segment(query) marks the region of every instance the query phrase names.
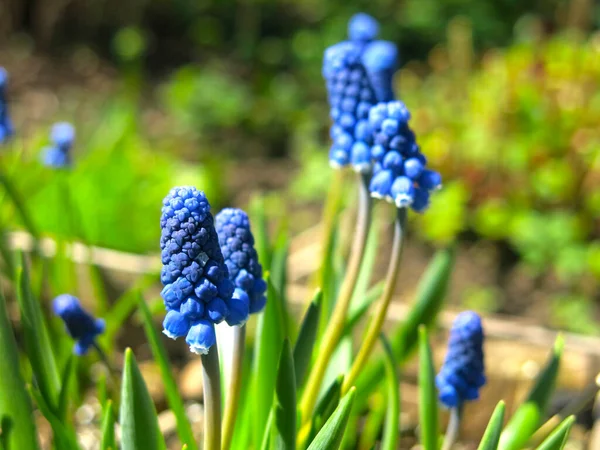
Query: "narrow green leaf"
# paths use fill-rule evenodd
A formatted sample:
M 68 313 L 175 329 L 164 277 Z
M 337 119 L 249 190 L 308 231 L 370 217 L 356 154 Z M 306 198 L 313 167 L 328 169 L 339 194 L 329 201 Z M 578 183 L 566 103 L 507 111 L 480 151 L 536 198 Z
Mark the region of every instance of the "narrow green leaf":
M 360 305 L 349 312 L 347 320 L 344 327 L 343 335 L 349 335 L 369 310 L 371 306 L 376 300 L 380 298 L 384 287 L 384 282 L 382 281 L 373 286 L 373 287 L 365 293 L 364 301 Z
M 564 339 L 559 335 L 556 340 L 553 351 L 550 356 L 544 369 L 539 375 L 526 400 L 516 411 L 501 435 L 499 448 L 502 450 L 519 450 L 528 442 L 530 438 L 540 425 L 545 415 L 548 403 L 554 391 L 555 384 L 559 369 L 562 354 L 564 346 Z
M 57 417 L 64 423 L 67 417 L 69 402 L 69 398 L 72 375 L 74 371 L 74 367 L 76 366 L 76 362 L 73 354 L 70 354 L 66 364 L 63 370 L 61 378 L 61 386 L 59 396 L 59 400 L 57 412 Z
M 323 426 L 309 446 L 307 450 L 334 450 L 339 449 L 344 433 L 352 407 L 356 391 L 353 386 L 347 394 L 343 397 L 335 411 Z
M 261 442 L 260 449 L 263 450 L 268 450 L 270 447 L 271 437 L 271 433 L 270 431 L 273 425 L 274 415 L 273 410 L 271 410 L 269 415 L 268 418 Z
M 189 450 L 196 450 L 197 446 L 195 441 L 193 432 L 185 411 L 184 403 L 178 390 L 177 383 L 172 373 L 167 353 L 154 326 L 150 312 L 146 303 L 142 295 L 138 293 L 138 297 L 139 307 L 145 332 L 155 360 L 159 366 L 167 400 L 170 408 L 175 415 L 178 433 L 182 442 L 188 444 Z
M 496 407 L 487 426 L 483 437 L 479 445 L 478 450 L 497 450 L 503 425 L 505 410 L 505 405 L 504 401 L 500 401 Z
M 102 422 L 102 427 L 101 450 L 117 450 L 117 447 L 115 437 L 115 423 L 116 419 L 113 405 L 111 400 L 108 400 L 105 406 L 104 411 Z
M 316 406 L 311 422 L 311 427 L 307 442 L 311 442 L 333 413 L 339 404 L 341 397 L 341 387 L 343 383 L 343 375 L 340 375 L 330 384 L 323 395 L 319 400 Z
M 274 420 L 271 430 L 271 443 L 270 448 L 273 450 L 295 450 L 296 442 L 296 424 L 297 420 L 296 401 L 296 385 L 294 363 L 291 347 L 289 340 L 285 338 L 279 362 L 273 410 L 273 416 Z
M 289 251 L 289 240 L 287 226 L 282 225 L 277 237 L 274 247 L 271 264 L 270 273 L 270 279 L 278 294 L 279 306 L 283 320 L 284 332 L 284 336 L 291 336 L 292 326 L 288 311 L 286 294 L 287 278 L 287 263 Z
M 296 387 L 300 387 L 303 383 L 306 372 L 310 364 L 317 333 L 320 310 L 320 305 L 322 298 L 322 292 L 319 288 L 315 294 L 312 301 L 307 310 L 304 316 L 294 348 L 294 355 L 293 353 L 295 371 Z
M 125 360 L 122 379 L 120 418 L 122 440 L 121 445 L 123 450 L 160 450 L 165 449 L 165 443 L 159 429 L 156 410 L 131 349 L 127 348 L 125 352 Z
M 394 450 L 398 447 L 400 420 L 400 400 L 399 375 L 396 369 L 396 364 L 391 346 L 387 338 L 382 333 L 381 340 L 383 345 L 385 358 L 384 357 L 387 380 L 387 411 L 385 421 L 384 433 L 381 446 L 381 450 Z
M 12 251 L 9 245 L 7 237 L 7 233 L 2 229 L 0 229 L 0 256 L 2 257 L 3 265 L 2 269 L 6 275 L 9 280 L 13 280 L 15 275 L 15 267 L 14 256 Z
M 565 446 L 572 426 L 575 421 L 575 416 L 572 415 L 563 420 L 549 436 L 538 446 L 536 450 L 562 450 Z
M 264 197 L 259 195 L 253 198 L 249 207 L 253 234 L 255 239 L 255 246 L 260 262 L 265 269 L 270 269 L 272 256 L 269 242 L 268 231 L 268 224 L 265 212 L 265 204 Z
M 438 450 L 438 410 L 435 383 L 435 372 L 431 348 L 429 344 L 426 327 L 422 326 L 419 329 L 419 422 L 421 429 L 421 440 L 424 450 Z
M 60 387 L 60 378 L 59 373 L 40 304 L 34 297 L 31 290 L 27 266 L 23 255 L 21 255 L 21 264 L 17 271 L 17 296 L 21 313 L 21 319 L 25 341 L 25 345 L 35 379 L 46 402 L 52 411 L 57 411 Z
M 36 227 L 27 210 L 26 205 L 21 196 L 8 177 L 0 170 L 0 183 L 4 188 L 5 191 L 12 202 L 23 225 L 30 235 L 35 238 L 36 242 L 39 238 L 39 234 Z
M 358 448 L 363 449 L 368 449 L 373 447 L 377 443 L 378 439 L 382 434 L 382 430 L 384 426 L 386 415 L 388 399 L 381 395 L 379 396 L 372 396 L 372 402 L 370 405 L 369 412 L 364 419 L 364 423 L 358 438 Z M 373 401 L 373 397 L 376 397 L 375 401 Z
M 78 450 L 79 448 L 75 431 L 72 427 L 69 427 L 61 422 L 51 409 L 44 398 L 40 391 L 30 386 L 29 387 L 30 394 L 34 399 L 39 409 L 50 425 L 53 433 L 53 440 L 55 448 L 62 450 Z
M 256 349 L 253 367 L 253 387 L 252 391 L 254 396 L 253 408 L 254 430 L 254 441 L 256 447 L 260 446 L 273 401 L 278 361 L 284 338 L 284 323 L 279 294 L 271 282 L 269 274 L 267 274 L 267 302 L 264 312 L 259 315 L 256 336 Z
M 30 449 L 34 450 L 39 448 L 37 433 L 30 400 L 26 390 L 24 381 L 20 371 L 18 349 L 6 308 L 6 302 L 0 289 L 0 360 L 3 366 L 2 373 L 0 377 L 0 416 L 1 440 L 4 445 L 4 450 Z

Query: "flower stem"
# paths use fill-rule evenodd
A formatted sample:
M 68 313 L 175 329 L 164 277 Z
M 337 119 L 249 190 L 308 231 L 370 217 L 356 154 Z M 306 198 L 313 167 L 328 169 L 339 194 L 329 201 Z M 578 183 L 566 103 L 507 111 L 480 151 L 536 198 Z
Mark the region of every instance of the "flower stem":
M 204 450 L 221 450 L 221 403 L 219 358 L 217 346 L 213 345 L 207 354 L 201 355 L 202 365 L 204 396 Z
M 442 450 L 450 450 L 456 441 L 458 437 L 459 432 L 462 413 L 462 405 L 458 406 L 450 409 L 450 418 L 443 443 Z
M 323 336 L 315 364 L 310 374 L 300 405 L 301 422 L 306 423 L 310 418 L 317 399 L 326 370 L 332 355 L 342 337 L 348 310 L 357 281 L 371 223 L 372 201 L 369 193 L 367 176 L 359 174 L 359 197 L 356 227 L 347 269 L 331 318 Z
M 403 248 L 407 210 L 406 208 L 398 208 L 394 229 L 394 235 L 390 263 L 389 265 L 383 294 L 373 318 L 370 322 L 361 346 L 352 366 L 349 372 L 344 379 L 342 386 L 342 396 L 348 391 L 365 365 L 376 343 L 383 325 L 391 299 L 395 290 L 397 279 Z
M 243 363 L 245 348 L 246 326 L 233 326 L 233 357 L 231 369 L 231 376 L 227 392 L 227 396 L 223 419 L 222 446 L 222 450 L 228 450 L 232 441 L 237 415 L 241 389 L 241 385 L 243 370 Z

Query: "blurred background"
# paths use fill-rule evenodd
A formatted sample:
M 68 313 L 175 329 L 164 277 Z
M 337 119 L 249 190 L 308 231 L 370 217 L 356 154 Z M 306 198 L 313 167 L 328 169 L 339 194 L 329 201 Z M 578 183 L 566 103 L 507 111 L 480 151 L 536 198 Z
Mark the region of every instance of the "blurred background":
M 382 21 L 382 38 L 398 43 L 403 64 L 395 79 L 397 91 L 413 113 L 412 124 L 433 168 L 442 172 L 445 183 L 426 215 L 413 217 L 404 278 L 420 273 L 435 248 L 457 239 L 460 250 L 450 301 L 457 307 L 522 316 L 549 327 L 599 335 L 600 259 L 600 5 L 592 0 L 370 0 L 171 0 L 0 0 L 0 64 L 10 72 L 9 100 L 17 135 L 8 152 L 0 149 L 0 160 L 25 200 L 37 228 L 48 236 L 68 233 L 54 210 L 60 177 L 39 164 L 40 149 L 46 144 L 52 122 L 72 121 L 77 131 L 72 174 L 73 200 L 81 214 L 81 232 L 88 242 L 111 249 L 142 254 L 158 253 L 160 201 L 174 184 L 194 184 L 206 191 L 216 210 L 227 205 L 245 206 L 257 191 L 266 194 L 266 209 L 275 217 L 287 217 L 292 236 L 318 222 L 331 175 L 327 162 L 329 120 L 324 86 L 320 72 L 323 49 L 345 37 L 349 16 L 362 10 Z M 12 230 L 23 227 L 8 201 L 0 203 L 0 222 Z M 391 218 L 391 211 L 382 207 L 384 217 Z

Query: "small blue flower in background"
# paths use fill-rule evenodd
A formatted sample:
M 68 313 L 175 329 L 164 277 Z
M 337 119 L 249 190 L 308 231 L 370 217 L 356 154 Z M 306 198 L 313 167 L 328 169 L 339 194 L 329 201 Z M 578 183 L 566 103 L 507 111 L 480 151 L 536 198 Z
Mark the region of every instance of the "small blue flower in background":
M 350 166 L 357 172 L 366 173 L 371 172 L 372 164 L 368 149 L 372 143 L 372 134 L 367 116 L 371 107 L 378 102 L 391 100 L 393 96 L 392 83 L 392 76 L 397 66 L 398 53 L 394 44 L 384 41 L 374 41 L 379 31 L 379 26 L 376 20 L 367 14 L 361 13 L 351 17 L 348 29 L 350 40 L 341 42 L 330 47 L 325 51 L 322 72 L 326 82 L 330 107 L 330 115 L 333 122 L 330 134 L 333 141 L 329 156 L 331 166 L 335 168 Z
M 262 267 L 259 262 L 257 253 L 254 247 L 254 240 L 247 214 L 240 209 L 226 208 L 217 214 L 215 219 L 219 242 L 229 273 L 229 277 L 235 286 L 230 313 L 226 320 L 229 325 L 243 325 L 247 320 L 249 314 L 260 312 L 266 304 L 265 292 L 267 287 L 263 277 Z
M 8 72 L 2 67 L 0 67 L 0 145 L 14 134 L 14 129 L 8 111 L 7 89 L 8 79 Z
M 370 109 L 369 116 L 369 125 L 372 132 L 372 144 L 370 154 L 373 164 L 373 176 L 370 183 L 370 189 L 372 197 L 384 199 L 395 204 L 399 208 L 409 207 L 418 212 L 423 212 L 429 205 L 430 192 L 441 187 L 441 176 L 437 173 L 426 168 L 427 162 L 426 158 L 421 152 L 413 132 L 409 127 L 410 113 L 402 101 L 392 101 L 385 103 L 379 103 Z
M 45 166 L 53 168 L 65 168 L 71 166 L 71 150 L 73 146 L 75 138 L 75 128 L 69 123 L 65 122 L 61 122 L 53 125 L 50 135 L 51 146 L 44 148 L 42 154 L 42 161 Z
M 71 337 L 76 340 L 74 351 L 77 355 L 84 355 L 94 343 L 97 336 L 104 332 L 105 326 L 104 320 L 100 319 L 96 319 L 83 309 L 78 299 L 71 295 L 67 294 L 63 294 L 56 297 L 53 301 L 53 312 L 62 319 L 65 324 L 65 328 Z
M 436 377 L 436 384 L 439 391 L 439 399 L 447 408 L 458 407 L 462 402 L 479 398 L 479 389 L 487 382 L 484 373 L 484 366 L 483 343 L 484 337 L 481 319 L 479 315 L 471 311 L 466 311 L 459 314 L 455 320 L 451 329 L 446 358 L 441 370 Z
M 235 286 L 229 279 L 229 273 L 222 254 L 209 203 L 204 193 L 191 186 L 173 188 L 163 201 L 161 220 L 161 256 L 162 262 L 161 281 L 164 287 L 161 293 L 167 312 L 163 325 L 165 334 L 172 339 L 185 336 L 191 352 L 205 355 L 216 342 L 214 325 L 226 319 L 235 305 L 232 301 Z

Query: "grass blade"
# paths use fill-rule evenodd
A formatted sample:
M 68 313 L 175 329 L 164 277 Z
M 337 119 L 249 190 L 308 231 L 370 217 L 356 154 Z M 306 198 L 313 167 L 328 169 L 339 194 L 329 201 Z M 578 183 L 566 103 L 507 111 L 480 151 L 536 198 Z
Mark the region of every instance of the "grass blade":
M 318 433 L 307 449 L 310 450 L 334 450 L 339 449 L 344 433 L 352 408 L 352 406 L 356 392 L 356 388 L 352 387 L 340 402 L 337 408 Z
M 479 445 L 478 450 L 497 450 L 503 425 L 505 413 L 505 403 L 501 400 L 496 407 L 487 426 L 483 437 Z
M 152 317 L 147 305 L 142 295 L 138 293 L 138 297 L 139 307 L 145 332 L 155 360 L 159 366 L 167 400 L 170 408 L 175 415 L 178 433 L 180 438 L 183 443 L 187 444 L 190 450 L 196 450 L 197 446 L 195 441 L 193 432 L 185 411 L 184 403 L 178 390 L 177 383 L 172 373 L 167 353 L 153 324 Z
M 569 433 L 573 424 L 575 421 L 575 416 L 569 416 L 562 422 L 556 428 L 537 448 L 536 450 L 561 450 L 564 448 L 568 438 Z
M 111 400 L 108 400 L 105 406 L 104 411 L 102 422 L 101 450 L 117 450 L 116 442 L 115 437 L 115 423 L 116 419 L 113 404 Z
M 256 448 L 261 444 L 263 435 L 272 406 L 275 386 L 278 361 L 285 335 L 284 328 L 284 318 L 281 307 L 281 298 L 270 280 L 268 273 L 266 277 L 268 287 L 267 292 L 267 302 L 264 312 L 259 315 L 256 336 L 256 351 L 253 369 L 254 417 L 254 440 Z
M 120 416 L 119 421 L 121 425 L 122 439 L 121 445 L 123 450 L 165 450 L 165 444 L 159 430 L 156 410 L 131 349 L 127 348 L 125 352 L 125 360 L 122 381 Z
M 288 339 L 285 339 L 281 353 L 279 362 L 273 409 L 273 416 L 274 420 L 271 429 L 271 443 L 270 448 L 273 450 L 294 450 L 296 443 L 296 424 L 297 420 L 296 401 L 296 386 L 294 362 L 292 354 L 291 345 Z
M 29 234 L 37 241 L 39 238 L 39 234 L 30 215 L 21 196 L 8 177 L 0 170 L 0 183 L 4 188 L 5 191 L 12 202 L 23 225 Z
M 31 290 L 27 266 L 23 255 L 21 255 L 21 264 L 17 271 L 17 296 L 19 304 L 26 349 L 33 371 L 33 375 L 48 406 L 54 412 L 58 406 L 60 387 L 60 380 L 59 373 L 40 304 L 34 297 Z
M 433 361 L 431 348 L 429 344 L 427 332 L 425 326 L 419 327 L 419 421 L 421 429 L 421 444 L 425 450 L 438 450 L 438 410 L 435 383 L 435 371 Z
M 5 450 L 29 449 L 34 450 L 39 448 L 35 423 L 33 415 L 31 402 L 26 390 L 24 381 L 20 371 L 18 348 L 7 313 L 5 298 L 0 290 L 0 360 L 3 366 L 0 382 L 0 415 L 1 421 L 0 426 L 2 430 L 1 439 Z
M 553 351 L 544 369 L 540 374 L 530 392 L 526 401 L 516 410 L 501 436 L 499 448 L 502 450 L 517 450 L 523 448 L 535 431 L 536 431 L 544 417 L 548 403 L 553 393 L 564 345 L 564 339 L 560 336 L 556 340 Z
M 398 448 L 400 417 L 400 398 L 399 375 L 396 369 L 396 365 L 391 346 L 387 338 L 382 333 L 381 340 L 383 345 L 385 358 L 384 358 L 387 380 L 387 411 L 385 421 L 384 433 L 381 446 L 381 450 L 394 450 Z
M 72 376 L 76 363 L 75 359 L 73 354 L 70 354 L 64 369 L 63 370 L 61 378 L 61 389 L 60 389 L 58 406 L 57 415 L 60 420 L 64 423 L 67 417 L 69 401 L 69 396 Z
M 38 407 L 42 414 L 48 421 L 52 429 L 54 447 L 61 450 L 79 450 L 75 430 L 64 425 L 56 416 L 47 403 L 40 391 L 30 386 L 29 391 L 31 395 L 35 400 Z
M 301 386 L 310 363 L 317 334 L 320 312 L 320 305 L 322 298 L 322 291 L 318 289 L 303 318 L 297 340 L 295 344 L 293 353 L 295 372 L 296 388 Z
M 341 388 L 343 381 L 343 375 L 340 375 L 331 383 L 316 405 L 315 410 L 310 425 L 308 436 L 302 436 L 303 430 L 300 433 L 300 442 L 311 442 L 333 413 L 339 404 L 341 396 Z

